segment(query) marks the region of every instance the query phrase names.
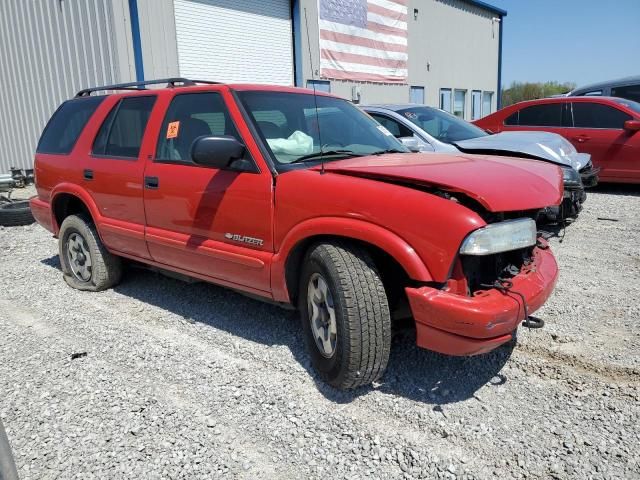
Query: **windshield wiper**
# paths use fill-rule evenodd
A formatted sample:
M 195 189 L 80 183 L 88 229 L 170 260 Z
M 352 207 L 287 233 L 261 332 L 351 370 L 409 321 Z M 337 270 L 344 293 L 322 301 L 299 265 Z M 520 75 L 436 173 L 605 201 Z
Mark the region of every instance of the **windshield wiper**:
M 369 154 L 370 155 L 379 155 L 391 153 L 410 153 L 409 151 L 405 151 L 397 149 L 395 149 L 391 148 L 393 149 L 388 149 L 376 151 Z
M 315 152 L 310 154 L 304 155 L 288 163 L 291 164 L 313 159 L 328 156 L 342 155 L 346 158 L 351 157 L 359 157 L 364 155 L 355 152 L 351 150 L 345 150 L 331 150 L 320 152 Z

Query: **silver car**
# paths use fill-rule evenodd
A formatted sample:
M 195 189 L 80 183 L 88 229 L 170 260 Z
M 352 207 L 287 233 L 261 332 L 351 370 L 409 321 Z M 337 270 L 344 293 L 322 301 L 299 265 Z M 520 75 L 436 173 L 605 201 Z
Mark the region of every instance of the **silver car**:
M 589 154 L 578 153 L 573 145 L 563 137 L 554 133 L 533 131 L 504 132 L 496 134 L 490 134 L 472 124 L 442 110 L 422 105 L 408 104 L 395 104 L 391 105 L 374 105 L 361 107 L 405 145 L 415 151 L 432 152 L 462 152 L 466 153 L 500 155 L 540 160 L 558 165 L 563 171 L 565 194 L 561 208 L 549 209 L 548 216 L 553 220 L 575 218 L 579 213 L 586 198 L 583 182 L 590 186 L 597 184 L 597 175 L 592 166 Z

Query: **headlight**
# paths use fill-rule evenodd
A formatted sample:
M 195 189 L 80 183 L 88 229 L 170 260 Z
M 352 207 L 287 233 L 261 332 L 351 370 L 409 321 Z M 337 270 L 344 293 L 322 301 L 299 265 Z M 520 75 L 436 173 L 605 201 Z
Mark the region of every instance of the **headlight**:
M 535 245 L 537 238 L 537 230 L 535 221 L 528 218 L 512 220 L 491 224 L 473 232 L 465 239 L 460 249 L 460 254 L 471 255 L 486 255 L 519 249 Z
M 580 184 L 580 176 L 579 172 L 574 169 L 570 167 L 562 167 L 563 175 L 563 180 L 565 184 Z

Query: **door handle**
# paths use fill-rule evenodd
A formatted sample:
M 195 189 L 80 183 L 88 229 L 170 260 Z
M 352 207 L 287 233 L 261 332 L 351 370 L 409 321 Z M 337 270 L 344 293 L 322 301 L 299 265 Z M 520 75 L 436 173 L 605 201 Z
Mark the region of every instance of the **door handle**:
M 93 170 L 89 169 L 84 169 L 83 174 L 84 179 L 87 180 L 93 180 L 94 176 L 94 174 Z
M 578 136 L 574 137 L 574 141 L 575 140 L 579 143 L 583 143 L 591 139 L 591 137 L 584 135 L 580 135 L 582 136 Z
M 154 177 L 146 176 L 144 179 L 144 185 L 146 189 L 157 189 L 159 186 L 159 181 L 158 177 Z

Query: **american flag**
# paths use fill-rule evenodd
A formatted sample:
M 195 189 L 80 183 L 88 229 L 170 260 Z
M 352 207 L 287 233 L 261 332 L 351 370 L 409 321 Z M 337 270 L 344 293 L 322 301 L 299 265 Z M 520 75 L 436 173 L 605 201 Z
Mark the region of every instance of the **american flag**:
M 320 56 L 320 74 L 322 78 L 389 83 L 407 83 L 407 0 L 318 0 L 319 12 Z

